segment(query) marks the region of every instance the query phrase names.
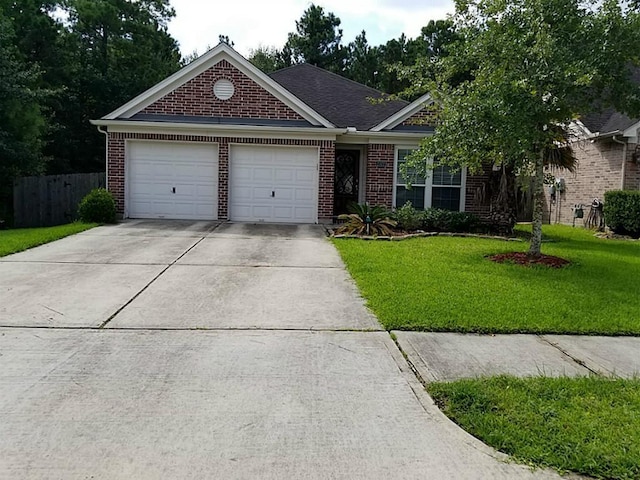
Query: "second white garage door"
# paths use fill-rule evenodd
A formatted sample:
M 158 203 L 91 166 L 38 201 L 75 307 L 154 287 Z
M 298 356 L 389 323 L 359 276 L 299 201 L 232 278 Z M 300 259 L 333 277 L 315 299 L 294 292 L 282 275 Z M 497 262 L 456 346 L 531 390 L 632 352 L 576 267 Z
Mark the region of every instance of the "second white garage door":
M 319 153 L 317 148 L 232 145 L 230 151 L 230 218 L 234 221 L 241 221 L 283 223 L 317 223 L 318 186 L 318 163 Z

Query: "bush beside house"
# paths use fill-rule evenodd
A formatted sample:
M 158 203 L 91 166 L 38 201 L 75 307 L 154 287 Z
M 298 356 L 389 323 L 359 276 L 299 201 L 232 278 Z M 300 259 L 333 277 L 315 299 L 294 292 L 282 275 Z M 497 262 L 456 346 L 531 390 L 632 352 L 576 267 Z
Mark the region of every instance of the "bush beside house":
M 634 191 L 616 190 L 605 192 L 605 198 L 604 213 L 607 226 L 616 234 L 625 235 L 629 235 L 636 238 L 640 237 L 640 191 Z
M 78 207 L 78 214 L 81 221 L 89 223 L 116 223 L 116 205 L 113 195 L 104 188 L 98 188 L 93 190 L 83 198 Z

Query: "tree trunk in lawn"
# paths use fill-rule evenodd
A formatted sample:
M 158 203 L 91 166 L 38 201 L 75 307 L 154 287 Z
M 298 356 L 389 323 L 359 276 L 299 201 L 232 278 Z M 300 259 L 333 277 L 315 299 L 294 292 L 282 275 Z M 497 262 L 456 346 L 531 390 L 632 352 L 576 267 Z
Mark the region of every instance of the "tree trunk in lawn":
M 534 198 L 532 227 L 532 234 L 529 251 L 529 255 L 539 256 L 541 253 L 542 229 L 543 214 L 545 207 L 544 184 L 544 148 L 536 157 L 535 168 L 535 176 L 533 196 Z

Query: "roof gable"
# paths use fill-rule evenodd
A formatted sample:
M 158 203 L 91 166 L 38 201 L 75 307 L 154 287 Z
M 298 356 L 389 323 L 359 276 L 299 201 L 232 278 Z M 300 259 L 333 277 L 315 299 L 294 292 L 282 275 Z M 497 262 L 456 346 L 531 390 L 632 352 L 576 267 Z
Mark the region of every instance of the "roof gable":
M 197 116 L 237 119 L 303 120 L 302 116 L 237 69 L 228 60 L 222 59 L 216 64 L 165 95 L 139 112 L 144 115 L 166 115 Z M 230 98 L 223 100 L 216 98 L 213 87 L 220 79 L 229 80 L 236 90 Z
M 387 96 L 379 91 L 320 68 L 309 64 L 299 64 L 271 73 L 270 77 L 333 123 L 336 127 L 354 127 L 358 130 L 365 131 L 407 106 L 408 102 L 401 100 L 386 100 Z M 371 101 L 373 99 L 382 100 L 379 102 Z
M 196 115 L 226 117 L 242 116 L 254 118 L 259 118 L 268 113 L 265 118 L 276 118 L 290 120 L 306 120 L 313 125 L 333 128 L 332 123 L 312 108 L 254 66 L 226 44 L 222 43 L 185 67 L 103 118 L 107 120 L 118 119 L 127 119 L 137 114 L 159 114 Z M 213 94 L 213 83 L 218 78 L 231 79 L 238 91 L 230 100 L 218 101 Z M 242 96 L 245 89 L 256 86 L 260 88 L 249 88 L 254 96 L 248 100 Z M 213 109 L 217 101 L 220 105 L 217 112 Z M 192 99 L 191 102 L 183 102 L 187 97 Z
M 402 126 L 415 127 L 421 125 L 425 125 L 425 121 L 432 116 L 425 111 L 425 107 L 433 103 L 430 94 L 427 93 L 393 114 L 374 126 L 371 130 L 375 131 L 392 130 Z

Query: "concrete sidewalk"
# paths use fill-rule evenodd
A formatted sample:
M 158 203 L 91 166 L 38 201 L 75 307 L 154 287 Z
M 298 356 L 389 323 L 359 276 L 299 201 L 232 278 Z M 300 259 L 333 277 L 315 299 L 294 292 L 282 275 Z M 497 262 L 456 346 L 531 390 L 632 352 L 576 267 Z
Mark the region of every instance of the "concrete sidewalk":
M 394 331 L 397 342 L 424 382 L 449 381 L 466 378 L 504 374 L 519 376 L 573 376 L 595 374 L 606 376 L 629 378 L 640 376 L 640 337 L 612 337 L 557 335 L 486 335 L 447 333 Z

